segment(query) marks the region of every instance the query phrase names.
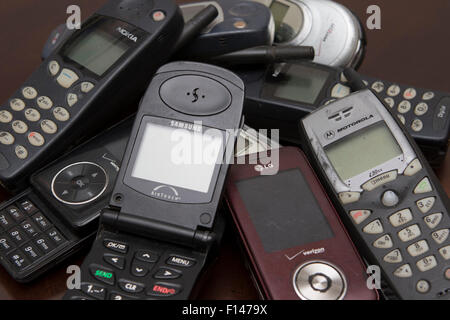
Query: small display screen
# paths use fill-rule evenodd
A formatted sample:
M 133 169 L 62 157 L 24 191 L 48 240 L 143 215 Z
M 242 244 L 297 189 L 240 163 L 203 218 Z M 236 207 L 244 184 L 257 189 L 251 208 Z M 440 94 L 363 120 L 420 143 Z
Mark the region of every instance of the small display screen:
M 277 1 L 273 1 L 270 7 L 271 11 L 275 21 L 275 25 L 276 29 L 279 29 L 289 9 L 289 6 L 281 3 Z
M 328 158 L 339 176 L 343 181 L 356 176 L 374 168 L 403 154 L 402 150 L 389 129 L 384 122 L 379 122 L 375 124 L 348 136 L 326 147 L 325 151 Z
M 124 23 L 114 20 L 102 19 L 88 28 L 69 45 L 64 49 L 64 55 L 75 62 L 99 76 L 101 76 L 128 51 L 134 42 L 123 34 L 128 34 L 131 38 L 135 35 L 131 32 L 137 28 L 130 26 L 124 28 Z
M 280 98 L 302 103 L 314 104 L 325 84 L 329 76 L 328 72 L 315 68 L 311 68 L 300 65 L 292 65 L 289 70 L 281 75 L 276 83 L 274 83 L 276 88 L 273 93 L 274 96 Z
M 281 172 L 276 175 L 261 176 L 241 181 L 236 184 L 241 197 L 262 242 L 266 252 L 273 252 L 283 250 L 335 237 L 307 182 L 298 168 Z
M 216 164 L 220 163 L 223 156 L 223 148 L 224 144 L 222 132 L 214 129 L 206 130 L 204 133 L 154 124 L 149 122 L 146 126 L 140 145 L 137 151 L 137 155 L 131 175 L 136 178 L 204 193 L 207 193 L 210 187 Z

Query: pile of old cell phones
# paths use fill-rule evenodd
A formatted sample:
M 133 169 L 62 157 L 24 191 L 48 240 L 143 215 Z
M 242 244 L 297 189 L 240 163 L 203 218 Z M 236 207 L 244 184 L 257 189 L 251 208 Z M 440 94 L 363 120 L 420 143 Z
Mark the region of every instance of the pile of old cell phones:
M 262 299 L 338 300 L 343 299 L 450 299 L 449 201 L 428 163 L 439 166 L 446 153 L 450 126 L 447 94 L 400 85 L 363 76 L 351 70 L 361 64 L 366 46 L 363 28 L 355 15 L 345 7 L 330 0 L 221 0 L 190 3 L 177 7 L 173 0 L 110 0 L 75 32 L 60 26 L 52 33 L 42 52 L 43 63 L 0 110 L 0 180 L 3 186 L 17 195 L 0 206 L 0 262 L 10 275 L 19 282 L 29 282 L 85 246 L 93 244 L 81 268 L 81 287 L 68 290 L 64 299 L 192 299 L 192 289 L 200 275 L 218 250 L 228 216 L 244 255 L 247 266 Z M 280 129 L 266 136 L 252 129 Z M 190 60 L 166 64 L 170 60 Z M 206 157 L 197 153 L 206 150 Z

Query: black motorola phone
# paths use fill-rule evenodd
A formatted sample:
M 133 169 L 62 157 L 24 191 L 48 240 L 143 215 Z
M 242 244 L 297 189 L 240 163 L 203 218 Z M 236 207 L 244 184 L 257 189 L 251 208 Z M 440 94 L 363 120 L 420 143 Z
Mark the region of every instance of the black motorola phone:
M 0 261 L 5 270 L 18 282 L 29 282 L 91 242 L 95 236 L 99 214 L 108 204 L 114 183 L 119 171 L 133 122 L 133 118 L 129 118 L 82 145 L 32 176 L 29 188 L 1 205 L 0 210 Z
M 92 249 L 82 266 L 82 284 L 80 289 L 68 290 L 64 299 L 108 298 L 113 299 L 140 298 L 161 298 L 184 299 L 189 298 L 193 285 L 223 233 L 222 216 L 218 213 L 229 165 L 232 161 L 235 142 L 243 123 L 242 113 L 244 97 L 244 87 L 241 80 L 231 72 L 215 66 L 190 62 L 175 62 L 162 67 L 155 76 L 140 105 L 118 177 L 111 196 L 110 207 L 102 212 L 100 228 Z
M 280 128 L 280 139 L 299 145 L 301 138 L 298 131 L 298 121 L 321 106 L 340 98 L 348 96 L 352 91 L 347 80 L 343 75 L 343 69 L 330 67 L 305 61 L 296 63 L 278 64 L 262 67 L 242 69 L 236 72 L 243 79 L 246 86 L 246 102 L 244 111 L 247 123 L 254 128 Z M 378 80 L 361 75 L 362 79 L 381 96 L 397 115 L 405 126 L 407 130 L 417 142 L 433 165 L 439 165 L 444 159 L 447 151 L 450 128 L 450 94 L 411 87 Z
M 134 113 L 133 107 L 129 110 L 122 108 L 137 102 L 157 68 L 169 58 L 171 51 L 183 29 L 183 17 L 173 0 L 134 0 L 126 1 L 110 0 L 84 23 L 81 29 L 75 32 L 65 41 L 60 44 L 0 109 L 0 181 L 5 188 L 16 191 L 26 186 L 29 176 L 41 167 L 84 138 L 91 137 L 126 114 Z
M 331 103 L 318 109 L 300 122 L 300 128 L 304 141 L 304 147 L 333 200 L 336 207 L 361 254 L 373 265 L 379 267 L 381 280 L 386 282 L 393 293 L 386 296 L 404 299 L 450 299 L 450 207 L 447 195 L 417 145 L 391 111 L 373 91 L 364 89 L 347 97 Z

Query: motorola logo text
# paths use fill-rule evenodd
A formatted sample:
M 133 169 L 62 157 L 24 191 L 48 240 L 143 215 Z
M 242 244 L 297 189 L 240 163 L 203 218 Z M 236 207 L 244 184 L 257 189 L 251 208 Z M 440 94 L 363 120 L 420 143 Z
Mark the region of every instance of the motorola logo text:
M 343 127 L 337 130 L 338 133 L 342 131 L 346 130 L 364 122 L 373 118 L 375 117 L 372 114 L 361 119 Z

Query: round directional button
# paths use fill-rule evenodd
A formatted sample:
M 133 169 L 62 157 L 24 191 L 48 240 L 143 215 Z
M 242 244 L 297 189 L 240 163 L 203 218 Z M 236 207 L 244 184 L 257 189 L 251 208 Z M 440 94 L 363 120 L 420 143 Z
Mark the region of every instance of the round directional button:
M 54 196 L 60 201 L 67 204 L 78 205 L 85 204 L 93 201 L 103 194 L 106 189 L 108 182 L 108 178 L 104 169 L 100 166 L 94 163 L 88 162 L 79 162 L 66 167 L 56 174 L 52 182 L 52 191 Z
M 389 190 L 385 192 L 384 193 L 381 200 L 384 206 L 389 207 L 393 207 L 397 205 L 399 201 L 399 197 L 398 196 L 394 191 L 390 190 Z
M 301 299 L 308 300 L 336 300 L 343 299 L 346 293 L 347 284 L 342 272 L 332 265 L 328 263 L 320 261 L 309 262 L 299 267 L 294 276 L 293 281 L 294 288 L 297 294 Z

